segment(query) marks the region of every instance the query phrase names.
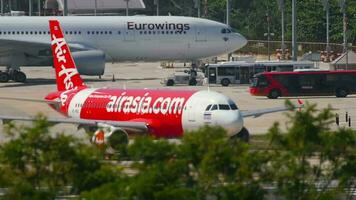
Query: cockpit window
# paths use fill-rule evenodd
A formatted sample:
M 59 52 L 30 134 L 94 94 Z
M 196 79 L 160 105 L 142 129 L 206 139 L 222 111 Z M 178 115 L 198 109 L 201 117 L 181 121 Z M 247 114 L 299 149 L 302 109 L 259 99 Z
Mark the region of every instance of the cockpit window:
M 225 34 L 228 33 L 232 33 L 233 32 L 232 29 L 227 28 L 223 28 L 221 31 L 221 33 Z
M 230 104 L 231 109 L 234 110 L 238 110 L 238 106 L 237 108 L 236 104 L 232 103 L 233 104 Z
M 208 105 L 206 109 L 206 111 L 209 111 L 212 106 L 213 105 Z
M 212 106 L 211 111 L 216 110 L 218 110 L 218 106 L 216 104 Z
M 219 110 L 230 110 L 230 106 L 226 104 L 219 104 Z

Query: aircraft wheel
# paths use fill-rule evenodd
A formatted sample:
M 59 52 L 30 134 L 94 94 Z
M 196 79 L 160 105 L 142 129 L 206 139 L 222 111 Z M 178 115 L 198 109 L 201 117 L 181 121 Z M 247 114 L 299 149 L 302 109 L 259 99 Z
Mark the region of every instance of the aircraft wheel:
M 248 143 L 250 139 L 250 134 L 248 130 L 244 127 L 243 127 L 241 131 L 235 135 L 231 137 L 233 138 L 231 139 L 237 139 L 244 142 Z
M 273 89 L 273 91 L 272 89 L 268 95 L 268 98 L 272 99 L 276 99 L 281 96 L 281 92 L 279 90 L 275 89 Z
M 342 88 L 338 88 L 340 89 L 337 89 L 336 93 L 336 97 L 342 98 L 347 97 L 348 93 L 347 89 Z
M 226 78 L 225 78 L 221 80 L 221 85 L 225 87 L 229 86 L 230 82 L 230 80 Z
M 9 81 L 10 79 L 10 75 L 8 73 L 4 72 L 0 72 L 0 82 L 5 83 Z
M 174 81 L 171 79 L 169 79 L 166 84 L 166 86 L 173 86 L 174 85 Z
M 15 71 L 17 72 L 14 72 L 13 76 L 13 80 L 16 82 L 20 82 L 22 83 L 26 82 L 27 79 L 26 74 L 20 71 Z
M 189 81 L 189 85 L 192 86 L 193 86 L 197 85 L 197 82 L 195 78 L 191 78 Z

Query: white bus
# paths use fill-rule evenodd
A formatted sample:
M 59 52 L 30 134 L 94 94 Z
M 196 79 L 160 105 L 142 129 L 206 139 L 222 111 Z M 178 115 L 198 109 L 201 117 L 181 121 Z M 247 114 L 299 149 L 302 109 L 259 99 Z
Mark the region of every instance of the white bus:
M 276 62 L 268 61 L 263 61 L 249 62 L 237 61 L 235 62 L 226 62 L 218 64 L 210 64 L 205 66 L 205 74 L 208 80 L 209 84 L 220 84 L 223 86 L 227 86 L 231 84 L 249 84 L 252 77 L 256 74 L 262 72 L 269 71 L 267 72 L 274 71 L 293 71 L 299 69 L 316 69 L 314 62 L 303 61 L 291 62 L 274 61 Z

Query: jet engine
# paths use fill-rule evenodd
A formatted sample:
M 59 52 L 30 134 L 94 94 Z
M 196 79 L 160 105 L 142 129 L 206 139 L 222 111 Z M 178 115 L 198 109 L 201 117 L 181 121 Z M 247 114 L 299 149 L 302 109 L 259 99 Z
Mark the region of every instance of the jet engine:
M 97 50 L 90 50 L 86 51 L 83 51 L 73 52 L 72 55 L 77 67 L 78 71 L 81 75 L 87 75 L 91 76 L 102 75 L 104 74 L 105 67 L 105 63 L 106 61 L 104 52 Z
M 102 124 L 97 127 L 99 127 L 95 132 L 91 140 L 91 142 L 99 147 L 107 148 L 106 149 L 107 153 L 114 153 L 119 150 L 120 150 L 120 148 L 127 145 L 129 141 L 127 132 L 124 130 L 120 128 L 115 127 L 108 125 Z

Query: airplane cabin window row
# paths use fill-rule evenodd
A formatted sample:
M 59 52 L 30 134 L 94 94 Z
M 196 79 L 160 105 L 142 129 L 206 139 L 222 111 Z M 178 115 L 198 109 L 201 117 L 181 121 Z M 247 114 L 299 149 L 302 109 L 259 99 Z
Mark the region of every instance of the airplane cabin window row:
M 29 34 L 32 35 L 43 35 L 50 34 L 50 32 L 48 31 L 0 31 L 0 35 L 25 35 L 23 34 L 27 35 Z
M 0 35 L 44 35 L 48 34 L 49 36 L 50 32 L 48 31 L 0 31 Z M 162 35 L 167 34 L 165 35 L 172 34 L 170 35 L 177 34 L 187 34 L 187 32 L 185 31 L 139 31 L 139 34 L 144 35 L 148 34 L 149 35 Z M 114 33 L 111 31 L 87 31 L 87 35 L 111 35 Z M 64 31 L 65 35 L 80 35 L 83 33 L 80 31 Z M 121 31 L 118 31 L 117 34 L 120 35 L 121 35 Z

